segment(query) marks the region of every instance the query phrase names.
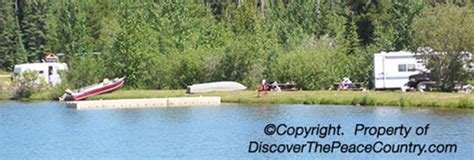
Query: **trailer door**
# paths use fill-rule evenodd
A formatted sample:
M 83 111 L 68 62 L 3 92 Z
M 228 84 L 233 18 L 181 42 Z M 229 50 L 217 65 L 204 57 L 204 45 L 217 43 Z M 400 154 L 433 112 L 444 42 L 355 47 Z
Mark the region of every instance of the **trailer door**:
M 385 72 L 385 55 L 381 54 L 374 54 L 374 68 L 375 88 L 377 89 L 381 89 L 385 88 L 385 83 L 386 79 Z

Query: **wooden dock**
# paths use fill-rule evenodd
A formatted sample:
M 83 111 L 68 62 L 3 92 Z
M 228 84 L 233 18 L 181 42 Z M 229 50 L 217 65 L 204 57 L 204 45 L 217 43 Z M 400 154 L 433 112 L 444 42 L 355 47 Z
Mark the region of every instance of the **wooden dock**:
M 65 103 L 68 108 L 76 108 L 77 110 L 90 109 L 100 109 L 123 108 L 142 108 L 165 107 L 173 107 L 196 106 L 209 106 L 218 105 L 222 102 L 220 97 L 181 97 L 179 98 L 161 98 L 139 99 L 129 99 L 107 100 L 102 100 L 80 101 L 69 101 Z

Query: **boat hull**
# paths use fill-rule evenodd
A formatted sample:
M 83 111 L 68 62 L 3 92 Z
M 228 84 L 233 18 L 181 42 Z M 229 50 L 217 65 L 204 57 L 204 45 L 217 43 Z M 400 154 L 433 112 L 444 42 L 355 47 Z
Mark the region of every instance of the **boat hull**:
M 113 91 L 117 89 L 122 86 L 123 86 L 124 82 L 124 79 L 122 78 L 118 80 L 110 83 L 111 84 L 104 85 L 102 82 L 94 86 L 97 86 L 102 85 L 102 86 L 92 89 L 80 92 L 71 93 L 66 99 L 67 100 L 72 100 L 76 101 L 85 99 L 92 96 L 104 93 Z M 81 90 L 80 88 L 79 90 Z
M 205 92 L 224 91 L 230 91 L 245 90 L 247 87 L 239 83 L 230 81 L 223 81 L 219 82 L 215 82 L 198 84 L 195 84 L 187 87 L 187 93 L 200 93 Z

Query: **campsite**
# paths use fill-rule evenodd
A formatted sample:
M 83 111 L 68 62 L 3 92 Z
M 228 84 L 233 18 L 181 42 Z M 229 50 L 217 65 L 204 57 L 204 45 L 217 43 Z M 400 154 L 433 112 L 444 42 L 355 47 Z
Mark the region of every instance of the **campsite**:
M 472 106 L 473 65 L 472 54 L 472 32 L 467 21 L 472 19 L 458 14 L 470 15 L 469 8 L 472 4 L 440 4 L 428 2 L 409 2 L 400 4 L 360 2 L 303 2 L 267 3 L 265 8 L 256 3 L 234 3 L 229 6 L 223 2 L 185 3 L 128 3 L 96 2 L 78 3 L 42 2 L 34 3 L 14 1 L 19 8 L 3 6 L 6 13 L 11 13 L 17 9 L 24 9 L 23 19 L 8 18 L 16 15 L 8 14 L 3 18 L 9 22 L 11 30 L 2 30 L 3 35 L 16 36 L 23 35 L 24 39 L 1 44 L 0 62 L 2 71 L 0 99 L 35 100 L 58 100 L 66 94 L 82 95 L 75 100 L 90 98 L 97 99 L 110 97 L 106 95 L 93 98 L 98 94 L 121 90 L 132 92 L 146 90 L 144 97 L 160 98 L 164 95 L 153 95 L 155 90 L 173 93 L 186 88 L 199 91 L 230 90 L 225 82 L 241 83 L 234 87 L 243 88 L 259 97 L 258 90 L 262 80 L 266 80 L 262 89 L 268 90 L 281 89 L 287 97 L 281 97 L 288 103 L 307 92 L 325 93 L 329 90 L 349 90 L 361 92 L 349 92 L 355 100 L 365 97 L 366 92 L 383 95 L 401 92 L 441 92 L 455 95 L 458 106 Z M 40 76 L 37 80 L 34 75 L 27 76 L 32 82 L 14 82 L 26 70 L 37 72 Z M 430 103 L 414 103 L 408 106 L 437 106 L 456 107 L 456 103 L 448 105 L 434 101 Z M 41 19 L 29 19 L 30 11 L 37 10 L 37 14 L 48 15 L 54 12 L 59 15 Z M 408 96 L 401 95 L 383 104 L 401 106 L 397 101 L 406 100 Z M 108 79 L 114 80 L 123 77 L 123 83 L 108 88 Z M 51 3 L 51 8 L 31 8 L 31 6 Z M 409 93 L 429 97 L 439 93 Z M 442 10 L 449 11 L 450 16 L 435 15 Z M 117 95 L 112 93 L 111 97 L 119 96 L 125 98 L 136 95 Z M 183 21 L 172 14 L 183 15 L 187 20 Z M 29 25 L 36 22 L 47 25 L 34 27 Z M 333 100 L 337 103 L 348 104 L 347 100 Z M 406 12 L 396 13 L 391 11 L 401 8 Z M 296 13 L 314 14 L 311 18 Z M 77 25 L 68 24 L 76 20 L 81 23 Z M 366 10 L 365 5 L 379 10 Z M 191 14 L 177 8 L 192 10 Z M 106 8 L 118 14 L 113 14 L 101 8 Z M 433 34 L 447 36 L 431 38 Z M 448 23 L 450 27 L 436 27 Z M 255 99 L 248 102 L 259 102 L 264 100 Z M 129 8 L 138 10 L 129 14 Z M 339 99 L 335 96 L 321 99 Z M 74 17 L 66 17 L 71 13 L 76 13 Z M 46 84 L 38 85 L 42 78 Z M 410 28 L 400 28 L 399 23 Z M 369 96 L 377 101 L 379 96 Z M 45 32 L 38 35 L 31 32 Z M 398 14 L 407 15 L 403 19 Z M 330 95 L 340 95 L 332 91 Z M 215 94 L 228 94 L 221 91 Z M 445 37 L 452 40 L 444 42 Z M 234 97 L 233 103 L 240 97 Z M 384 16 L 369 16 L 379 14 Z
M 0 0 L 0 147 L 0 159 L 441 159 L 473 159 L 474 125 L 474 0 Z

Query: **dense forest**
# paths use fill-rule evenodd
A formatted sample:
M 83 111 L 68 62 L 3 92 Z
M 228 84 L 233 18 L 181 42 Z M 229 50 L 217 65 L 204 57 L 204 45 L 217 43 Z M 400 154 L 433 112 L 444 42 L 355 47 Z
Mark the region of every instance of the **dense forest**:
M 436 50 L 459 52 L 464 51 L 473 51 L 474 41 L 474 2 L 467 0 L 191 0 L 187 1 L 170 0 L 0 0 L 0 69 L 10 71 L 15 64 L 40 61 L 44 52 L 53 52 L 60 56 L 61 61 L 68 63 L 70 69 L 65 75 L 67 83 L 76 86 L 81 86 L 100 81 L 104 78 L 127 76 L 126 87 L 133 88 L 166 89 L 183 88 L 193 83 L 227 80 L 237 81 L 254 88 L 260 79 L 283 82 L 295 81 L 301 89 L 326 89 L 343 77 L 350 77 L 353 81 L 370 83 L 373 77 L 372 58 L 373 54 L 382 51 L 415 50 L 420 47 L 430 47 Z M 454 76 L 465 77 L 466 73 L 459 73 Z M 458 61 L 447 58 L 446 62 Z M 452 27 L 458 27 L 453 32 Z

